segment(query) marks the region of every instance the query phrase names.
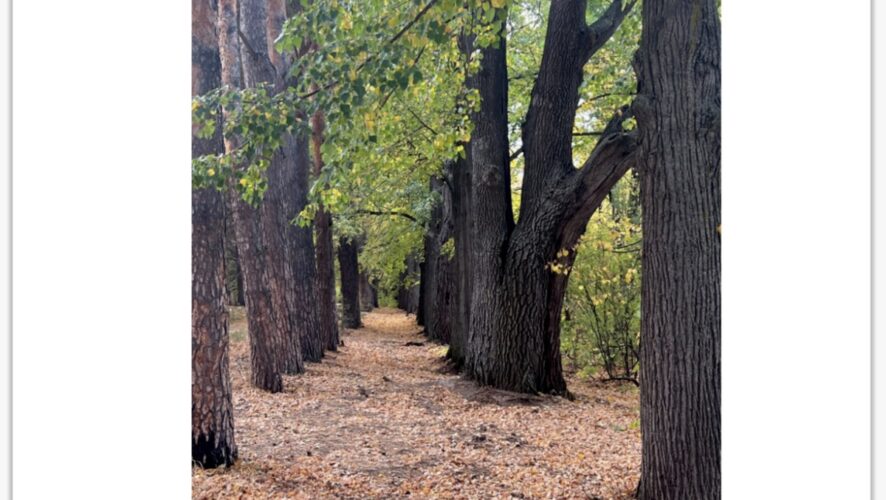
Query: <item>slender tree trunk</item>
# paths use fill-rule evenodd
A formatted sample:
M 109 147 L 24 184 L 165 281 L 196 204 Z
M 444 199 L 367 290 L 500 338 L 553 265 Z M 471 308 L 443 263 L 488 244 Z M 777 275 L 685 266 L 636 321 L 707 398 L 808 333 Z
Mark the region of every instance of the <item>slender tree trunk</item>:
M 244 306 L 245 304 L 243 293 L 242 273 L 240 267 L 236 246 L 236 239 L 232 214 L 232 210 L 229 203 L 225 202 L 225 228 L 224 232 L 225 272 L 225 278 L 226 300 L 228 305 L 235 306 Z
M 286 302 L 281 290 L 285 289 L 284 274 L 277 264 L 282 261 L 282 247 L 273 248 L 265 238 L 265 229 L 262 223 L 262 211 L 245 203 L 233 188 L 233 178 L 230 192 L 237 243 L 243 277 L 250 343 L 251 373 L 252 383 L 258 388 L 272 392 L 280 392 L 283 388 L 281 375 L 285 367 L 284 358 L 290 347 L 288 340 L 290 328 Z M 218 30 L 221 65 L 222 83 L 234 89 L 243 88 L 244 76 L 241 71 L 238 0 L 218 0 L 219 18 Z M 225 141 L 225 150 L 230 153 L 239 147 L 236 137 L 227 137 Z
M 455 241 L 454 278 L 455 298 L 454 315 L 447 354 L 447 358 L 459 369 L 463 366 L 467 355 L 467 334 L 470 324 L 470 311 L 472 278 L 470 245 L 471 225 L 471 179 L 470 144 L 465 144 L 466 158 L 459 158 L 454 161 L 452 168 L 453 237 Z
M 228 318 L 225 306 L 224 269 L 224 204 L 221 192 L 210 188 L 192 191 L 192 460 L 198 465 L 209 468 L 232 465 L 237 457 L 234 431 L 232 397 L 229 371 L 228 340 Z M 192 96 L 200 95 L 220 85 L 220 60 L 215 27 L 216 13 L 208 0 L 192 0 Z M 210 139 L 192 139 L 192 157 L 223 152 L 221 128 L 217 126 L 217 133 Z
M 342 236 L 339 242 L 338 256 L 341 279 L 341 286 L 343 317 L 343 327 L 351 329 L 361 328 L 361 321 L 359 301 L 359 284 L 358 257 L 357 244 L 352 240 Z
M 359 273 L 359 295 L 360 307 L 362 311 L 367 312 L 371 311 L 375 307 L 373 303 L 374 295 L 374 291 L 368 275 L 364 270 Z
M 425 260 L 422 281 L 424 300 L 420 309 L 424 311 L 426 334 L 429 339 L 444 343 L 450 342 L 454 310 L 453 263 L 450 256 L 443 253 L 443 245 L 450 239 L 452 232 L 452 197 L 447 183 L 440 178 L 432 177 L 430 183 L 431 191 L 440 194 L 440 202 L 436 204 L 432 210 L 428 230 L 425 237 L 424 246 Z M 451 168 L 447 164 L 446 171 Z
M 416 315 L 416 323 L 420 326 L 426 326 L 425 312 L 428 290 L 431 278 L 427 274 L 427 261 L 418 263 L 419 276 L 418 297 Z
M 284 230 L 287 251 L 292 273 L 290 290 L 293 303 L 294 324 L 292 352 L 299 348 L 304 361 L 320 361 L 323 355 L 324 345 L 318 308 L 317 271 L 312 229 L 289 223 L 307 206 L 311 164 L 309 153 L 309 139 L 307 133 L 302 132 L 295 135 L 286 135 L 283 139 L 283 146 L 273 158 L 270 171 L 280 172 L 278 186 L 269 185 L 268 191 L 275 191 L 279 193 L 281 201 L 280 221 Z M 289 60 L 274 49 L 273 43 L 280 33 L 287 16 L 284 0 L 268 0 L 266 44 L 270 60 L 276 70 L 275 88 L 278 93 L 292 83 L 287 76 L 291 64 Z M 291 366 L 296 367 L 296 356 L 291 354 Z
M 635 63 L 638 80 L 638 94 L 634 106 L 641 135 L 641 159 L 640 170 L 643 226 L 641 351 L 640 355 L 642 456 L 641 479 L 637 495 L 642 499 L 720 498 L 720 242 L 717 230 L 720 220 L 720 40 L 717 4 L 714 0 L 681 1 L 660 0 L 643 3 L 643 32 Z
M 316 259 L 320 322 L 322 337 L 325 341 L 325 349 L 336 351 L 339 343 L 339 334 L 336 310 L 335 275 L 334 264 L 334 251 L 332 227 L 332 217 L 324 208 L 322 204 L 318 202 L 320 206 L 314 218 L 314 227 L 316 235 Z M 319 110 L 312 118 L 312 140 L 314 165 L 313 173 L 316 178 L 321 174 L 324 165 L 321 152 L 325 125 L 323 113 Z

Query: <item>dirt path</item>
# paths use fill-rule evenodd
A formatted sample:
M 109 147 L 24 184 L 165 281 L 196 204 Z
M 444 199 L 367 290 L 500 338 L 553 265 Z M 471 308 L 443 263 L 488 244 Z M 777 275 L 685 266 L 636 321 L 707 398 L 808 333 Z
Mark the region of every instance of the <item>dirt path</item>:
M 633 386 L 568 380 L 576 401 L 550 397 L 530 397 L 480 388 L 454 375 L 441 373 L 444 347 L 424 341 L 413 319 L 394 309 L 378 309 L 364 316 L 365 328 L 348 332 L 344 337 L 345 346 L 299 376 L 285 378 L 285 392 L 271 396 L 249 386 L 249 356 L 242 318 L 232 323 L 231 363 L 239 462 L 229 470 L 192 470 L 194 499 L 263 498 L 623 498 L 628 495 L 639 477 L 640 450 L 638 393 Z

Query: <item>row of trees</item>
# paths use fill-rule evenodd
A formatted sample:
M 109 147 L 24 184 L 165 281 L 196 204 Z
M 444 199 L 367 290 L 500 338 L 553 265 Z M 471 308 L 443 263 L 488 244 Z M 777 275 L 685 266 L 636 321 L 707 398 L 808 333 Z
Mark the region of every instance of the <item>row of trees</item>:
M 363 273 L 372 271 L 376 224 L 400 246 L 386 248 L 400 266 L 372 278 L 396 292 L 400 306 L 416 312 L 429 337 L 449 344 L 448 358 L 469 378 L 501 389 L 569 395 L 562 369 L 560 331 L 567 286 L 587 223 L 631 166 L 638 176 L 642 231 L 641 346 L 639 353 L 643 458 L 639 498 L 711 498 L 719 496 L 719 17 L 715 1 L 645 0 L 639 46 L 620 43 L 621 52 L 635 52 L 631 77 L 611 71 L 614 50 L 605 48 L 635 9 L 635 2 L 588 3 L 584 0 L 551 0 L 546 11 L 531 2 L 430 0 L 393 12 L 387 2 L 308 2 L 305 7 L 263 0 L 194 1 L 195 120 L 198 138 L 194 143 L 194 458 L 205 465 L 229 463 L 236 454 L 234 443 L 226 369 L 222 230 L 212 224 L 231 206 L 249 321 L 253 384 L 268 391 L 282 390 L 282 373 L 298 373 L 335 345 L 332 215 L 340 220 L 339 254 L 346 326 L 359 326 L 358 234 L 370 234 Z M 604 107 L 586 95 L 601 80 L 619 83 Z M 524 28 L 542 22 L 543 45 Z M 510 56 L 529 71 L 512 75 Z M 406 224 L 407 234 L 392 234 L 392 228 Z M 576 132 L 577 125 L 598 126 L 590 132 Z M 213 56 L 221 62 L 213 80 Z

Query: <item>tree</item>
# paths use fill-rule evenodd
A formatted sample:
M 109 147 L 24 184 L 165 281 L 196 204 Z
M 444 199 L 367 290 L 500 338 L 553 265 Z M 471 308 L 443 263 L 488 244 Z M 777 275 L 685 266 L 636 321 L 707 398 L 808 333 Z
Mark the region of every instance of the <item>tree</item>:
M 238 249 L 243 277 L 250 343 L 251 377 L 254 386 L 270 392 L 279 392 L 283 390 L 282 374 L 287 367 L 284 356 L 293 353 L 289 336 L 291 331 L 284 292 L 286 288 L 285 274 L 280 267 L 284 258 L 281 237 L 266 242 L 266 236 L 278 236 L 280 232 L 277 219 L 269 203 L 257 208 L 241 197 L 236 189 L 234 177 L 229 177 L 228 182 Z M 222 83 L 231 89 L 243 89 L 248 67 L 253 71 L 258 70 L 251 58 L 245 58 L 241 74 L 239 8 L 237 0 L 218 0 L 219 18 L 218 30 Z M 249 16 L 253 21 L 247 31 L 251 30 L 253 45 L 263 47 L 264 36 L 259 37 L 255 32 L 258 19 L 253 11 Z M 234 134 L 225 136 L 225 152 L 230 155 L 240 148 L 240 141 Z M 235 102 L 223 108 L 226 122 L 239 111 Z M 267 80 L 272 70 L 268 67 L 263 70 Z M 242 177 L 241 184 L 249 184 L 248 177 Z M 250 73 L 250 79 L 254 84 L 256 75 Z
M 507 390 L 567 394 L 561 368 L 559 323 L 568 274 L 553 272 L 552 263 L 568 269 L 575 256 L 575 246 L 593 212 L 631 164 L 636 144 L 634 134 L 621 129 L 629 114 L 619 112 L 610 121 L 594 149 L 581 168 L 574 168 L 572 136 L 585 63 L 612 35 L 633 6 L 617 0 L 591 25 L 585 24 L 586 1 L 552 0 L 542 59 L 522 129 L 522 153 L 525 161 L 519 219 L 515 222 L 511 204 L 507 102 L 508 80 L 504 31 L 507 9 L 496 9 L 489 23 L 497 32 L 499 38 L 481 49 L 481 67 L 474 83 L 482 100 L 471 137 L 471 299 L 466 372 L 479 382 Z
M 225 305 L 224 270 L 224 205 L 222 193 L 210 186 L 192 190 L 192 460 L 201 466 L 211 468 L 233 464 L 237 457 L 233 421 L 233 412 L 228 353 L 228 318 Z M 216 14 L 208 0 L 192 0 L 192 95 L 199 95 L 220 85 L 220 60 L 214 24 Z M 221 129 L 210 138 L 192 140 L 192 157 L 218 152 L 223 149 Z
M 334 255 L 332 224 L 332 217 L 320 201 L 313 222 L 317 240 L 316 251 L 316 256 L 319 310 L 321 321 L 321 336 L 324 340 L 325 348 L 333 351 L 337 350 L 339 342 L 339 335 L 336 311 L 335 288 Z M 313 175 L 317 178 L 322 174 L 324 166 L 322 154 L 322 147 L 324 138 L 325 121 L 323 112 L 319 110 L 314 113 L 312 120 Z
M 420 301 L 424 319 L 426 334 L 430 339 L 449 344 L 454 316 L 455 297 L 453 267 L 454 242 L 452 240 L 452 200 L 448 182 L 436 176 L 431 178 L 430 185 L 431 191 L 439 195 L 439 199 L 435 201 L 424 242 L 424 265 L 421 276 L 421 293 L 423 300 Z M 444 174 L 451 173 L 445 168 Z
M 362 327 L 361 320 L 359 298 L 359 280 L 357 243 L 352 238 L 342 236 L 339 241 L 338 257 L 341 281 L 342 306 L 343 310 L 342 321 L 344 327 L 353 329 Z
M 369 312 L 378 305 L 375 288 L 371 282 L 368 274 L 365 270 L 361 270 L 359 276 L 359 295 L 361 311 Z
M 691 2 L 661 0 L 643 2 L 643 33 L 634 64 L 639 86 L 634 105 L 641 137 L 640 171 L 643 220 L 641 355 L 641 405 L 642 465 L 638 496 L 642 499 L 720 498 L 720 242 L 718 230 L 720 219 L 720 40 L 717 2 L 710 0 Z
M 265 196 L 269 198 L 279 196 L 280 208 L 277 213 L 280 226 L 283 230 L 287 262 L 291 267 L 289 296 L 292 301 L 293 329 L 291 336 L 298 339 L 298 345 L 293 341 L 293 349 L 300 348 L 303 360 L 317 362 L 322 359 L 324 348 L 324 339 L 321 325 L 322 317 L 317 307 L 318 285 L 316 256 L 311 228 L 293 223 L 308 203 L 308 190 L 311 165 L 309 154 L 309 138 L 306 128 L 302 127 L 284 135 L 282 145 L 271 160 L 268 172 L 269 186 Z M 266 50 L 275 70 L 274 92 L 280 94 L 294 83 L 289 74 L 292 57 L 279 53 L 274 46 L 274 40 L 278 37 L 289 14 L 283 0 L 267 0 L 267 19 Z M 297 111 L 299 119 L 305 120 L 306 114 L 299 107 Z

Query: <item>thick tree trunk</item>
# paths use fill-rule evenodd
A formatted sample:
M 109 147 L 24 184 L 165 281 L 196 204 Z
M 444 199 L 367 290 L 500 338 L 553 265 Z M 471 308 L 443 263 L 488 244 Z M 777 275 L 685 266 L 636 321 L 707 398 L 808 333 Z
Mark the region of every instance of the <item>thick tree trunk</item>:
M 243 201 L 232 185 L 230 192 L 237 243 L 243 277 L 250 343 L 251 379 L 255 387 L 272 392 L 280 392 L 283 388 L 281 375 L 285 367 L 285 355 L 291 350 L 289 340 L 290 326 L 284 292 L 286 287 L 284 271 L 278 268 L 280 262 L 284 261 L 282 246 L 273 247 L 274 242 L 265 241 L 266 233 L 273 233 L 262 222 L 262 212 Z M 218 30 L 221 65 L 222 83 L 234 89 L 243 87 L 244 78 L 241 70 L 238 2 L 234 0 L 218 0 L 219 18 Z M 239 145 L 235 137 L 229 137 L 224 140 L 227 153 L 236 150 Z
M 286 135 L 283 139 L 283 145 L 272 160 L 269 172 L 279 176 L 275 179 L 269 179 L 268 193 L 280 197 L 279 221 L 284 232 L 285 245 L 292 274 L 289 276 L 293 318 L 292 349 L 290 356 L 290 372 L 297 371 L 297 348 L 305 361 L 320 361 L 323 355 L 324 348 L 317 301 L 317 270 L 312 229 L 289 223 L 307 206 L 311 163 L 309 155 L 309 140 L 307 134 L 302 132 L 295 135 Z M 291 82 L 286 77 L 290 66 L 289 61 L 273 48 L 273 42 L 279 34 L 287 16 L 283 0 L 269 0 L 268 5 L 266 44 L 270 60 L 276 70 L 275 91 L 281 91 Z
M 717 230 L 720 220 L 720 40 L 717 4 L 714 0 L 693 1 L 660 0 L 644 2 L 642 43 L 635 59 L 639 93 L 634 106 L 641 135 L 641 192 L 643 221 L 641 353 L 641 404 L 642 466 L 638 497 L 644 499 L 720 498 L 720 242 Z
M 471 141 L 472 163 L 472 295 L 466 372 L 480 383 L 515 391 L 567 394 L 562 372 L 559 341 L 560 312 L 568 274 L 556 273 L 555 261 L 571 264 L 576 243 L 589 218 L 631 163 L 636 143 L 631 135 L 620 130 L 626 115 L 618 114 L 608 125 L 589 159 L 577 170 L 572 161 L 572 132 L 584 64 L 607 41 L 627 13 L 618 0 L 592 25 L 585 24 L 586 1 L 552 0 L 541 66 L 533 88 L 530 107 L 522 130 L 525 164 L 519 223 L 514 224 L 511 208 L 507 130 L 507 75 L 504 43 L 483 49 L 481 67 L 475 83 L 482 100 Z
M 356 329 L 361 327 L 361 321 L 359 299 L 359 278 L 357 245 L 353 240 L 343 237 L 339 241 L 338 257 L 341 280 L 342 308 L 343 312 L 342 316 L 344 328 Z
M 339 343 L 339 333 L 336 309 L 334 257 L 334 251 L 332 227 L 332 216 L 320 205 L 314 219 L 314 227 L 316 234 L 317 289 L 318 295 L 321 335 L 325 342 L 325 349 L 333 351 L 337 350 Z M 313 175 L 319 177 L 324 166 L 321 151 L 325 125 L 323 113 L 318 111 L 312 118 Z
M 367 273 L 364 271 L 359 272 L 359 298 L 361 311 L 368 312 L 372 310 L 375 307 L 374 302 L 374 296 L 375 292 Z
M 192 460 L 198 465 L 209 468 L 232 465 L 237 457 L 233 421 L 233 412 L 228 353 L 228 318 L 225 306 L 224 267 L 224 205 L 222 193 L 210 188 L 192 191 Z M 200 95 L 220 85 L 220 61 L 215 26 L 216 14 L 208 0 L 192 0 L 192 96 Z M 220 153 L 223 149 L 221 128 L 217 127 L 218 132 L 210 139 L 192 139 L 192 157 Z
M 472 277 L 471 314 L 467 340 L 469 346 L 465 363 L 466 373 L 482 384 L 498 385 L 495 345 L 495 331 L 506 303 L 502 294 L 504 261 L 508 238 L 514 225 L 510 196 L 509 142 L 507 135 L 507 85 L 506 40 L 502 35 L 497 44 L 481 49 L 481 68 L 473 83 L 481 96 L 481 108 L 474 121 L 474 130 L 471 138 L 472 168 L 471 255 Z M 502 9 L 496 14 L 505 26 L 506 10 Z

